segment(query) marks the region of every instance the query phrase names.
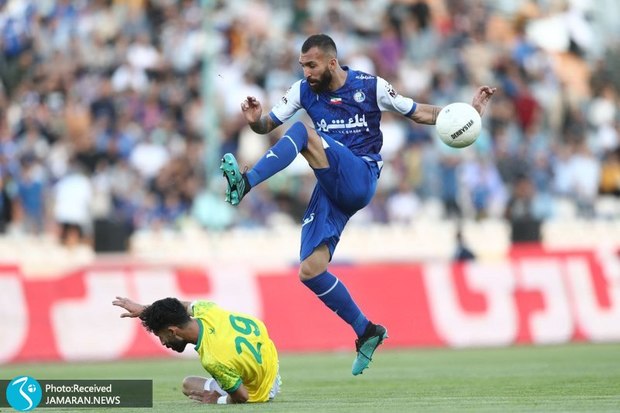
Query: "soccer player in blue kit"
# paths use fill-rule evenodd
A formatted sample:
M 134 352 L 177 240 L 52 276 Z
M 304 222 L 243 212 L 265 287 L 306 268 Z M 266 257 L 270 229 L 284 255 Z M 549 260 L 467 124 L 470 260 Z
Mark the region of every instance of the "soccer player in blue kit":
M 433 125 L 442 107 L 414 102 L 411 98 L 400 96 L 386 80 L 342 66 L 338 63 L 336 45 L 330 37 L 323 33 L 308 37 L 302 46 L 299 62 L 304 70 L 304 79 L 293 84 L 278 104 L 274 106 L 269 114 L 263 116 L 260 102 L 249 96 L 241 104 L 242 111 L 252 130 L 259 134 L 267 134 L 290 118 L 301 108 L 305 109 L 314 124 L 315 129 L 307 127 L 301 122 L 294 123 L 251 169 L 242 173 L 233 154 L 224 154 L 220 167 L 227 181 L 226 201 L 236 206 L 252 188 L 288 166 L 300 152 L 313 170 L 317 181 L 302 222 L 299 278 L 328 307 L 352 327 L 358 337 L 355 342 L 357 354 L 352 367 L 352 375 L 359 375 L 368 365 L 376 349 L 387 336 L 386 328 L 367 319 L 341 281 L 327 269 L 346 223 L 357 211 L 365 207 L 373 197 L 383 162 L 380 154 L 383 138 L 380 129 L 381 111 L 391 111 L 399 113 L 418 123 Z M 475 94 L 471 103 L 481 115 L 496 88 L 481 86 Z

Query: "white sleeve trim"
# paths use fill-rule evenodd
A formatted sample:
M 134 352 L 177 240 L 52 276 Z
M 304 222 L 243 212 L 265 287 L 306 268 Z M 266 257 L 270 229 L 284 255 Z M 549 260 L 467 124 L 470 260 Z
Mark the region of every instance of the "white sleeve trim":
M 302 79 L 292 85 L 277 104 L 271 109 L 271 114 L 282 123 L 283 123 L 292 117 L 301 107 L 301 99 L 300 92 Z
M 394 90 L 393 86 L 384 79 L 380 77 L 377 77 L 377 104 L 381 111 L 392 111 L 408 116 L 415 110 L 416 104 L 411 98 L 405 97 L 399 94 Z

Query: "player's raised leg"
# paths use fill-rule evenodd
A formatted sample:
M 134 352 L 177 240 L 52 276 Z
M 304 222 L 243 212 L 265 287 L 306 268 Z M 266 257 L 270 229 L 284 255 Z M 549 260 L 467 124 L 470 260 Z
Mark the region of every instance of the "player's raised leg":
M 223 156 L 220 167 L 227 182 L 226 201 L 234 205 L 238 205 L 241 200 L 249 191 L 253 187 L 274 175 L 288 166 L 296 158 L 297 154 L 306 148 L 308 141 L 308 132 L 306 126 L 301 122 L 296 122 L 285 133 L 264 155 L 256 164 L 253 168 L 244 173 L 240 171 L 238 164 L 235 158 L 232 154 L 228 153 Z

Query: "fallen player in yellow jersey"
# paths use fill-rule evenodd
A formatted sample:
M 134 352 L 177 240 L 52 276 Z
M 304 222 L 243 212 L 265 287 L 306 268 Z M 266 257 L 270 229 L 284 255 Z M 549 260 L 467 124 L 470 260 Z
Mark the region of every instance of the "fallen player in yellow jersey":
M 206 403 L 221 404 L 271 401 L 278 393 L 281 382 L 278 372 L 278 355 L 274 344 L 270 338 L 263 322 L 253 316 L 227 311 L 209 301 L 182 302 L 175 298 L 165 298 L 146 306 L 134 302 L 128 298 L 116 297 L 112 304 L 127 310 L 120 317 L 139 318 L 146 329 L 159 337 L 162 345 L 178 352 L 183 352 L 188 343 L 194 344 L 202 365 L 212 378 L 189 376 L 183 380 L 183 393 L 191 399 Z

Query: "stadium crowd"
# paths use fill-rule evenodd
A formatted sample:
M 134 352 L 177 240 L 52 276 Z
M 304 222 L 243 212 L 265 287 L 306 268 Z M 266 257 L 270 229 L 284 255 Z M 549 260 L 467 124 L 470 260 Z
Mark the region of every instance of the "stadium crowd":
M 223 178 L 204 166 L 210 151 L 238 153 L 240 160 L 251 165 L 278 136 L 258 137 L 247 127 L 238 106 L 246 95 L 257 96 L 267 111 L 302 74 L 298 62 L 300 45 L 309 34 L 326 32 L 336 40 L 341 63 L 386 78 L 400 93 L 420 101 L 440 105 L 469 99 L 476 84 L 490 84 L 499 88 L 484 118 L 484 131 L 472 149 L 454 150 L 436 140 L 433 129 L 387 114 L 383 121 L 385 165 L 374 202 L 353 219 L 358 222 L 410 222 L 420 217 L 427 205 L 437 205 L 440 215 L 449 218 L 505 217 L 523 227 L 567 213 L 586 218 L 604 215 L 620 217 L 620 208 L 600 208 L 602 198 L 618 201 L 620 194 L 620 114 L 618 110 L 620 81 L 620 28 L 613 19 L 620 14 L 620 4 L 614 0 L 532 0 L 528 1 L 454 0 L 253 0 L 204 1 L 196 0 L 0 0 L 0 228 L 1 232 L 39 234 L 61 229 L 64 242 L 91 232 L 96 219 L 118 223 L 129 234 L 136 230 L 180 229 L 190 221 L 211 230 L 272 225 L 283 220 L 298 220 L 309 197 L 313 176 L 303 162 L 256 189 L 236 214 L 223 200 Z M 215 50 L 214 70 L 205 86 L 202 61 L 206 50 Z M 205 122 L 205 107 L 215 108 L 217 125 Z M 220 148 L 206 144 L 205 135 L 215 133 Z M 212 85 L 216 99 L 204 100 L 204 89 Z

